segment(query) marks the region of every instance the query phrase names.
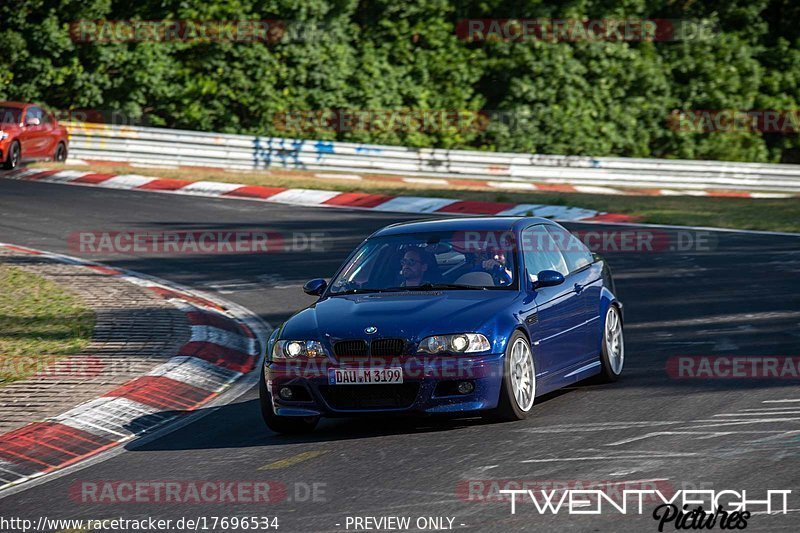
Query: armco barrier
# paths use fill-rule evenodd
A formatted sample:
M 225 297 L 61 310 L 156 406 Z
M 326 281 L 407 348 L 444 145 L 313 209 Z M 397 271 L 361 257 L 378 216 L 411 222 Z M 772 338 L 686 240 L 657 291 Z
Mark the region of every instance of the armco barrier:
M 800 165 L 784 165 L 726 162 L 540 155 L 435 149 L 415 149 L 403 147 L 237 135 L 127 126 L 121 127 L 87 123 L 68 123 L 71 156 L 82 159 L 126 162 L 145 165 L 218 167 L 234 170 L 281 168 L 450 177 L 464 177 L 512 181 L 643 188 L 704 190 L 711 189 L 800 192 Z

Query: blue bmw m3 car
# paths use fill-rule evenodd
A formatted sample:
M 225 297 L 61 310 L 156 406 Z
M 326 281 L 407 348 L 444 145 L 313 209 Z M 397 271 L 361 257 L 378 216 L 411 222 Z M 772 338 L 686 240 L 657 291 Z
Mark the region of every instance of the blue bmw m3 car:
M 613 382 L 622 373 L 624 358 L 622 303 L 618 300 L 608 264 L 563 227 L 547 219 L 528 217 L 489 217 L 427 220 L 389 225 L 365 239 L 350 255 L 329 282 L 317 278 L 305 283 L 304 292 L 318 299 L 276 329 L 269 340 L 259 387 L 262 415 L 269 428 L 282 434 L 312 431 L 320 418 L 372 414 L 485 414 L 508 420 L 522 420 L 530 414 L 536 397 L 594 375 Z

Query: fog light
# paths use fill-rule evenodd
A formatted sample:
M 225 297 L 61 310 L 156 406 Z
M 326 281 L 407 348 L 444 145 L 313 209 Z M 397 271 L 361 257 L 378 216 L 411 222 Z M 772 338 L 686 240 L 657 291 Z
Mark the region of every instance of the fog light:
M 282 387 L 279 391 L 279 395 L 282 399 L 287 400 L 291 400 L 294 396 L 293 392 L 290 387 Z
M 470 381 L 463 381 L 458 383 L 457 389 L 460 394 L 468 394 L 474 391 L 474 384 Z

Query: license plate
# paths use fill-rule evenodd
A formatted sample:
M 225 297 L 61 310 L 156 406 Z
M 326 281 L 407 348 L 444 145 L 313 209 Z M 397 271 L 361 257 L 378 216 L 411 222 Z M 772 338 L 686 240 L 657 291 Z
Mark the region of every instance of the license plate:
M 389 367 L 391 368 L 371 369 L 329 369 L 329 384 L 333 385 L 344 384 L 354 385 L 367 384 L 403 384 L 403 373 L 401 367 Z

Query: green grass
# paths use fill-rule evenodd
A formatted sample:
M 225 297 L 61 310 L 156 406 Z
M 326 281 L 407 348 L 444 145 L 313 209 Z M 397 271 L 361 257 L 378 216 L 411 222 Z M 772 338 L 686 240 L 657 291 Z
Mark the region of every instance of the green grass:
M 131 168 L 124 166 L 66 166 L 47 163 L 39 165 L 48 168 L 71 168 L 76 170 L 124 174 L 130 173 L 167 178 L 216 181 L 278 187 L 293 187 L 353 192 L 358 191 L 396 195 L 430 196 L 471 200 L 574 206 L 606 212 L 623 213 L 635 216 L 646 223 L 794 232 L 800 232 L 800 197 L 773 199 L 757 199 L 725 197 L 667 196 L 630 196 L 575 193 L 523 192 L 503 190 L 487 190 L 469 186 L 414 184 L 388 180 L 386 176 L 362 175 L 364 179 L 360 181 L 315 178 L 312 172 L 282 169 L 256 172 L 228 172 L 210 169 L 171 169 Z
M 0 263 L 0 386 L 19 380 L 46 369 L 48 365 L 63 357 L 79 352 L 90 343 L 94 324 L 94 313 L 83 301 L 53 282 L 19 268 Z

